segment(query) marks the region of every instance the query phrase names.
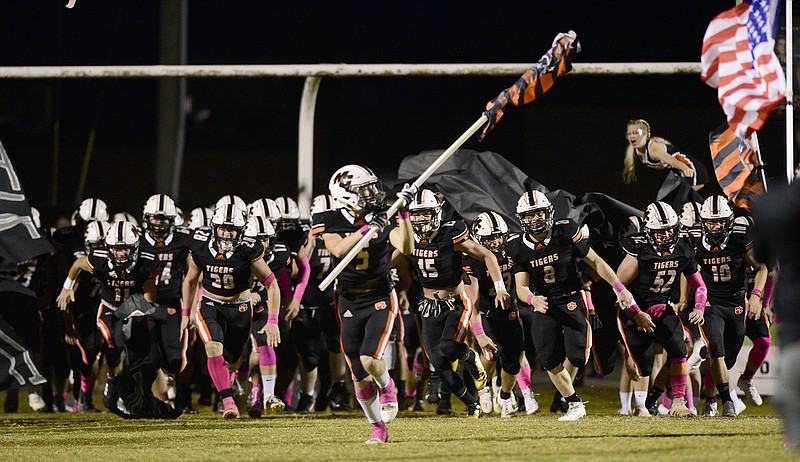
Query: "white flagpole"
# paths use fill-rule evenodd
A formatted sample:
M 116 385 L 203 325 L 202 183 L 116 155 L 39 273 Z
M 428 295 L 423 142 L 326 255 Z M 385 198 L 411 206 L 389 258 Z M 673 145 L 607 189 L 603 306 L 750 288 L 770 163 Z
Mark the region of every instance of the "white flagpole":
M 489 120 L 485 113 L 446 150 L 427 168 L 413 184 L 419 188 L 449 159 L 456 150 L 460 147 L 482 126 Z M 378 229 L 370 227 L 366 234 L 361 238 L 351 250 L 328 275 L 319 285 L 320 290 L 325 290 L 335 279 L 347 265 L 360 251 L 373 236 Z M 403 199 L 397 199 L 387 212 L 387 216 L 391 219 L 400 208 L 405 205 Z
M 792 0 L 786 0 L 786 80 L 787 84 L 786 99 L 786 171 L 788 183 L 791 183 L 795 178 L 794 151 L 795 142 L 794 123 L 793 88 L 794 83 L 793 40 L 793 15 Z

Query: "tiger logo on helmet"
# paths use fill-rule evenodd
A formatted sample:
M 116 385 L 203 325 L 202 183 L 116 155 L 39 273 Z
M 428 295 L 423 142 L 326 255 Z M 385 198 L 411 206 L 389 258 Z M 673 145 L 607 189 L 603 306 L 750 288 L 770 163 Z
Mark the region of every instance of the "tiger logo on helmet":
M 503 256 L 505 252 L 505 248 L 509 230 L 505 221 L 501 215 L 493 211 L 487 211 L 478 215 L 472 225 L 472 233 L 478 242 L 497 256 Z
M 343 207 L 358 214 L 373 209 L 379 209 L 384 206 L 385 196 L 381 182 L 372 170 L 364 166 L 350 164 L 342 167 L 333 174 L 329 182 L 330 193 L 334 200 Z

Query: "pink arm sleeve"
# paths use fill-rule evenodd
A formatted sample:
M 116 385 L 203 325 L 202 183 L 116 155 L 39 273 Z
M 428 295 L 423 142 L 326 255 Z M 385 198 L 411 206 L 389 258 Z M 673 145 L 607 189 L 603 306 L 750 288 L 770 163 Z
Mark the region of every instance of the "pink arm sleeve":
M 692 287 L 695 291 L 695 304 L 694 309 L 704 311 L 706 305 L 707 299 L 707 288 L 703 280 L 699 271 L 698 271 L 686 277 L 688 282 Z
M 283 299 L 286 300 L 292 298 L 293 294 L 290 276 L 286 268 L 284 266 L 277 274 L 277 278 L 281 291 Z
M 299 301 L 302 301 L 303 294 L 307 287 L 310 276 L 310 265 L 308 255 L 299 260 L 298 265 L 298 281 L 295 287 L 294 294 L 294 298 Z

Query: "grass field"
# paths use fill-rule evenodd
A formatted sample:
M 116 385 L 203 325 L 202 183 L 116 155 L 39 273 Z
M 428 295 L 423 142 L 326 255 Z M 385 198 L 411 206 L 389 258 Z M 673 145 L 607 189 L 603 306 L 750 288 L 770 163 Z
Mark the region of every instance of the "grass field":
M 500 419 L 496 414 L 477 420 L 467 418 L 435 416 L 432 405 L 426 413 L 402 412 L 390 426 L 390 444 L 374 447 L 362 444 L 370 431 L 364 417 L 353 412 L 335 416 L 327 413 L 305 417 L 289 414 L 257 420 L 224 421 L 205 406 L 198 415 L 184 416 L 175 421 L 124 420 L 107 413 L 93 415 L 20 413 L 0 415 L 0 458 L 11 461 L 34 460 L 134 460 L 139 461 L 162 460 L 178 461 L 219 460 L 453 460 L 634 460 L 638 461 L 709 460 L 781 461 L 793 459 L 782 446 L 781 423 L 767 400 L 762 407 L 751 406 L 736 419 L 712 418 L 677 419 L 668 417 L 639 418 L 615 415 L 618 405 L 616 390 L 605 387 L 584 387 L 578 392 L 587 403 L 588 416 L 576 422 L 560 422 L 546 409 L 532 416 L 518 415 L 510 419 Z

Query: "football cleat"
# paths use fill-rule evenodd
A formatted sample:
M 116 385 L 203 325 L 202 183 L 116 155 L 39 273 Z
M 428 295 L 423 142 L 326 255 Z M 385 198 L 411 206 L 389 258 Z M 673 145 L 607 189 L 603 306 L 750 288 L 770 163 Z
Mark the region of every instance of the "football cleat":
M 435 411 L 437 415 L 451 415 L 453 414 L 450 397 L 452 396 L 449 393 L 439 398 Z
M 550 407 L 550 412 L 553 413 L 559 412 L 564 413 L 568 412 L 569 408 L 568 404 L 561 394 L 557 390 L 554 395 L 553 401 Z
M 441 382 L 437 374 L 431 374 L 428 380 L 428 386 L 427 390 L 426 399 L 430 404 L 436 404 L 440 401 Z
M 569 408 L 564 416 L 559 417 L 558 421 L 575 421 L 581 418 L 586 416 L 585 404 L 581 401 L 577 401 L 568 403 Z
M 733 401 L 725 401 L 727 402 L 723 402 L 723 409 L 722 416 L 725 417 L 737 417 L 736 406 Z
M 719 415 L 718 409 L 717 402 L 706 402 L 703 408 L 702 412 L 702 416 L 709 417 L 715 417 Z
M 300 393 L 298 403 L 296 408 L 296 412 L 300 414 L 309 414 L 314 412 L 315 400 L 313 395 L 308 394 L 304 393 Z
M 500 398 L 501 413 L 500 418 L 510 418 L 518 411 L 516 401 L 513 396 L 508 399 L 504 399 Z
M 330 406 L 332 411 L 346 411 L 350 409 L 349 403 L 350 401 L 350 395 L 344 382 L 334 382 L 328 395 Z
M 256 388 L 254 387 L 251 391 L 248 404 L 248 415 L 252 418 L 261 418 L 264 409 L 262 393 L 260 388 Z
M 32 410 L 39 412 L 45 411 L 47 409 L 47 405 L 41 395 L 35 392 L 29 394 L 29 405 Z
M 473 380 L 476 390 L 479 391 L 483 390 L 487 384 L 487 375 L 479 356 L 473 349 L 472 361 L 464 361 L 463 363 L 465 368 Z
M 371 445 L 378 444 L 382 444 L 388 442 L 388 431 L 384 422 L 379 422 L 372 424 L 372 431 L 369 439 L 364 443 Z
M 167 390 L 166 391 L 167 397 L 169 401 L 175 400 L 177 394 L 176 379 L 174 374 L 166 374 L 166 386 Z
M 103 398 L 102 401 L 105 407 L 111 411 L 117 413 L 119 410 L 117 406 L 119 395 L 119 384 L 120 378 L 117 376 L 112 377 L 107 375 L 107 380 L 105 385 Z
M 737 416 L 743 412 L 746 408 L 747 407 L 743 401 L 733 394 L 732 395 L 732 400 L 734 404 L 736 413 Z
M 652 416 L 644 404 L 640 404 L 635 407 L 632 413 L 633 416 L 640 417 L 646 417 L 648 418 Z
M 483 414 L 481 408 L 480 402 L 475 401 L 467 406 L 467 417 L 471 417 L 476 419 L 480 418 Z
M 533 393 L 532 392 L 528 394 L 523 394 L 526 415 L 531 415 L 535 413 L 539 410 L 540 406 Z
M 490 414 L 493 409 L 493 404 L 492 393 L 491 388 L 485 388 L 479 392 L 478 392 L 480 404 L 481 404 L 482 412 L 485 414 Z
M 701 352 L 702 348 L 706 346 L 702 338 L 698 338 L 694 343 L 691 354 L 687 360 L 687 368 L 690 374 L 698 370 L 702 362 L 703 362 L 707 359 L 702 357 Z
M 759 392 L 754 385 L 752 379 L 746 380 L 740 377 L 737 383 L 737 385 L 744 393 L 747 398 L 753 402 L 756 406 L 760 406 L 763 404 L 763 400 Z
M 264 397 L 264 408 L 268 414 L 273 414 L 281 412 L 286 408 L 284 402 L 273 394 L 269 394 Z
M 675 398 L 672 400 L 672 404 L 669 410 L 669 415 L 675 417 L 691 417 L 695 415 L 688 408 L 686 404 L 686 400 L 683 398 Z
M 389 384 L 384 388 L 378 387 L 379 401 L 381 405 L 381 415 L 383 423 L 388 423 L 392 421 L 396 418 L 399 409 L 396 389 L 394 380 L 390 378 Z
M 95 408 L 92 402 L 91 396 L 81 391 L 78 398 L 77 408 L 77 412 L 82 413 L 99 413 L 100 411 Z
M 238 408 L 234 402 L 230 402 L 225 404 L 222 416 L 224 420 L 236 420 L 240 418 L 240 414 Z

